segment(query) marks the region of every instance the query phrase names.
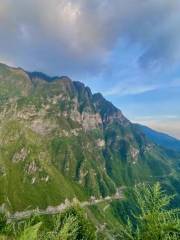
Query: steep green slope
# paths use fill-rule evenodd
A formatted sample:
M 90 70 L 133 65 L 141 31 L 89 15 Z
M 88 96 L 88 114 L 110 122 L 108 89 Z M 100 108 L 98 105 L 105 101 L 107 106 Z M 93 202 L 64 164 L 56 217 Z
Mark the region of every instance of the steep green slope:
M 120 110 L 104 99 L 101 94 L 93 95 L 89 89 L 79 82 L 73 82 L 68 77 L 52 78 L 40 73 L 28 73 L 20 69 L 15 69 L 4 65 L 0 65 L 0 184 L 0 204 L 5 203 L 13 210 L 22 210 L 29 206 L 33 208 L 38 206 L 44 208 L 50 205 L 57 205 L 67 198 L 71 199 L 76 196 L 80 200 L 87 199 L 91 196 L 104 197 L 115 193 L 117 188 L 122 185 L 130 185 L 142 181 L 150 181 L 160 176 L 164 177 L 171 176 L 173 181 L 177 175 L 179 157 L 165 151 L 151 142 L 124 117 Z
M 104 157 L 106 160 L 106 168 L 110 177 L 118 184 L 124 183 L 126 185 L 134 183 L 138 181 L 146 180 L 148 181 L 154 177 L 159 176 L 166 176 L 170 174 L 174 168 L 176 172 L 178 168 L 179 156 L 174 154 L 169 151 L 162 149 L 152 142 L 148 140 L 144 134 L 140 131 L 131 123 L 123 116 L 119 109 L 115 108 L 112 104 L 108 102 L 99 94 L 94 94 L 94 100 L 95 104 L 103 119 L 103 125 L 104 135 L 106 146 L 103 151 Z

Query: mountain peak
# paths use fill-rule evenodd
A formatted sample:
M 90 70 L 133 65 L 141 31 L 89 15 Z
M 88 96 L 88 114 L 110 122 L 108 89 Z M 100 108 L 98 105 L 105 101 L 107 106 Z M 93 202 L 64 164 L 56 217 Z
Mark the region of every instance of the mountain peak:
M 33 72 L 27 72 L 28 76 L 33 80 L 34 79 L 39 79 L 44 80 L 48 82 L 50 82 L 56 79 L 58 77 L 51 77 L 48 75 L 41 72 L 35 71 Z
M 96 107 L 96 108 L 100 113 L 103 119 L 103 122 L 106 123 L 119 122 L 125 124 L 130 124 L 129 120 L 126 119 L 122 113 L 121 110 L 114 106 L 112 103 L 105 99 L 101 93 L 97 93 L 93 95 L 93 101 Z

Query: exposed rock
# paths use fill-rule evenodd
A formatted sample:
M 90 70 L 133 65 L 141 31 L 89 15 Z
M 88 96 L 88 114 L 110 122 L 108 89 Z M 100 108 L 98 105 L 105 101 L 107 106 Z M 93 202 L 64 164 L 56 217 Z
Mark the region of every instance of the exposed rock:
M 37 172 L 38 168 L 38 167 L 35 162 L 36 161 L 32 161 L 28 166 L 27 172 L 30 176 L 31 175 Z
M 45 182 L 48 182 L 49 181 L 49 177 L 48 175 L 45 179 Z
M 41 181 L 43 181 L 47 183 L 49 180 L 49 176 L 45 176 L 47 177 L 43 177 L 42 176 Z
M 82 129 L 80 128 L 75 128 L 77 129 L 73 129 L 72 128 L 71 133 L 73 136 L 78 136 L 81 130 L 82 132 Z
M 4 166 L 0 166 L 0 176 L 5 176 L 6 174 L 5 167 Z
M 50 133 L 50 132 L 57 126 L 52 123 L 47 121 L 46 121 L 42 119 L 38 119 L 34 120 L 31 124 L 31 129 L 35 132 L 41 135 L 45 135 Z
M 116 111 L 110 115 L 104 116 L 103 121 L 104 124 L 112 124 L 113 122 L 117 122 L 123 124 L 125 126 L 130 124 L 130 123 L 124 116 L 120 110 L 119 110 L 117 111 Z
M 32 180 L 32 184 L 34 184 L 36 180 L 36 177 L 33 177 Z
M 105 146 L 105 141 L 103 139 L 99 139 L 96 141 L 96 145 L 100 148 L 104 148 Z
M 133 160 L 133 161 L 137 160 L 139 152 L 139 149 L 132 147 L 130 149 L 130 153 Z
M 78 123 L 82 126 L 84 130 L 91 130 L 97 128 L 101 125 L 102 125 L 102 121 L 101 117 L 99 113 L 96 113 L 82 112 L 82 114 L 78 111 L 73 109 L 73 110 L 70 111 L 70 113 L 66 111 L 63 112 L 62 115 L 67 118 L 68 117 L 69 117 L 74 121 Z
M 37 111 L 36 113 L 35 107 L 31 106 L 31 108 L 29 105 L 29 107 L 18 112 L 17 113 L 17 117 L 23 120 L 30 120 L 34 119 L 37 115 Z
M 152 151 L 155 146 L 154 144 L 146 144 L 145 148 L 144 146 L 144 151 L 145 153 L 148 152 Z
M 28 154 L 28 150 L 24 148 L 22 148 L 19 152 L 15 153 L 12 159 L 13 162 L 16 163 L 21 162 L 19 161 L 24 161 L 26 158 Z
M 83 127 L 85 130 L 89 130 L 94 129 L 98 127 L 102 124 L 102 120 L 100 114 L 98 113 L 92 114 L 84 112 L 83 111 L 82 118 L 82 123 Z
M 83 169 L 82 167 L 80 171 L 80 176 L 79 183 L 82 184 L 83 184 L 84 180 L 84 179 L 87 175 L 89 172 L 88 171 Z

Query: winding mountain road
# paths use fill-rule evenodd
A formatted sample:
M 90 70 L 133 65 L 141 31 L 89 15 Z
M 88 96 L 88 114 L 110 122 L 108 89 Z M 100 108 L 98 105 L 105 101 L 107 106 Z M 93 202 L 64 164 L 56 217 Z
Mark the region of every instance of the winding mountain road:
M 65 202 L 57 206 L 48 206 L 45 210 L 37 209 L 30 210 L 19 212 L 15 212 L 15 213 L 10 215 L 9 218 L 9 220 L 19 220 L 23 219 L 28 218 L 33 215 L 51 215 L 61 213 L 65 210 L 74 205 L 77 204 L 81 207 L 83 208 L 89 206 L 96 205 L 105 202 L 110 202 L 114 200 L 120 200 L 124 199 L 123 191 L 123 187 L 117 189 L 116 194 L 102 198 L 96 199 L 96 198 L 92 196 L 88 201 L 80 202 L 75 197 L 71 202 L 67 199 L 66 198 Z

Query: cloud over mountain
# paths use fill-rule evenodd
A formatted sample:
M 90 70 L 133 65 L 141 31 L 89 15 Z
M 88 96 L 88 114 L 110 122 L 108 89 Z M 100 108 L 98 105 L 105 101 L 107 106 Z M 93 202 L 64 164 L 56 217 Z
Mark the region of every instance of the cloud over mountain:
M 37 0 L 1 0 L 0 13 L 0 50 L 1 58 L 12 63 L 31 69 L 39 68 L 52 73 L 68 72 L 71 74 L 78 74 L 87 73 L 92 74 L 101 72 L 106 65 L 112 52 L 116 47 L 119 41 L 126 41 L 132 44 L 138 44 L 141 49 L 141 53 L 137 60 L 141 67 L 146 68 L 153 68 L 171 62 L 177 63 L 180 59 L 180 33 L 178 30 L 180 23 L 180 2 L 176 0 L 129 0 L 125 1 L 121 0 Z

